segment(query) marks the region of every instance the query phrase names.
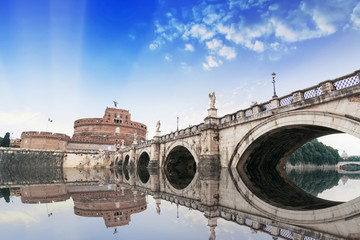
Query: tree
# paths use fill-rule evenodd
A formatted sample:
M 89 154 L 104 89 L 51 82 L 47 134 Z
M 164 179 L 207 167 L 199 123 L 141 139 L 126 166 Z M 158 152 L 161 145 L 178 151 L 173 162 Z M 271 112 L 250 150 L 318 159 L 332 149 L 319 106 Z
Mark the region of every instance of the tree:
M 356 156 L 351 156 L 349 157 L 345 160 L 342 161 L 360 161 L 360 157 Z
M 291 165 L 298 165 L 302 164 L 304 165 L 308 164 L 315 165 L 336 165 L 342 159 L 339 155 L 337 150 L 329 146 L 327 146 L 320 142 L 316 139 L 315 139 L 305 144 L 294 152 L 289 158 L 288 160 Z
M 10 201 L 10 189 L 8 188 L 2 188 L 4 189 L 0 189 L 0 198 L 4 197 L 5 200 L 8 204 Z
M 11 133 L 7 132 L 1 142 L 0 146 L 3 147 L 9 147 L 10 145 L 10 134 Z

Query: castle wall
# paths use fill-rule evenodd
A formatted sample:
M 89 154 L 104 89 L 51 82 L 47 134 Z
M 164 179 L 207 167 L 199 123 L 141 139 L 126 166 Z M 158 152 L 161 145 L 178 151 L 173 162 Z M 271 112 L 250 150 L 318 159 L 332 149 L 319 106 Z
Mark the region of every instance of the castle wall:
M 21 142 L 20 147 L 22 148 L 35 149 L 56 150 L 66 150 L 66 147 L 69 141 L 70 141 L 70 137 L 64 134 L 55 133 L 47 132 L 35 132 L 31 131 L 33 132 L 23 132 L 21 136 L 22 141 Z
M 99 144 L 88 142 L 90 143 L 83 143 L 69 142 L 67 146 L 67 150 L 79 150 L 98 151 L 113 151 L 115 150 L 115 146 L 114 145 L 104 144 Z
M 129 111 L 115 108 L 106 108 L 103 118 L 88 118 L 76 120 L 74 123 L 74 134 L 70 142 L 77 144 L 70 145 L 71 149 L 90 149 L 86 144 L 92 144 L 96 147 L 102 145 L 106 146 L 98 149 L 108 150 L 108 146 L 113 145 L 121 144 L 124 139 L 124 145 L 131 145 L 134 140 L 134 135 L 136 132 L 136 140 L 140 142 L 146 140 L 147 127 L 144 124 L 132 121 Z M 79 143 L 85 143 L 85 144 L 79 145 Z

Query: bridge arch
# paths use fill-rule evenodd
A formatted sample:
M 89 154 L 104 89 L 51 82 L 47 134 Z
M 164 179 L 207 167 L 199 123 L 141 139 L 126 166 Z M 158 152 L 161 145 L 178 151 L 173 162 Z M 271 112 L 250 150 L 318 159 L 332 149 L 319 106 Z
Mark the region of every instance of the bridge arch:
M 182 191 L 186 191 L 193 185 L 197 178 L 197 166 L 198 160 L 197 156 L 186 143 L 178 143 L 173 145 L 169 148 L 162 164 L 162 168 L 163 173 L 167 179 L 168 185 L 173 191 L 177 192 Z
M 270 216 L 279 216 L 279 211 L 283 213 L 284 220 L 288 219 L 287 214 L 297 214 L 299 221 L 306 215 L 307 211 L 316 211 L 323 213 L 319 219 L 314 219 L 308 218 L 309 223 L 326 220 L 341 219 L 345 217 L 344 213 L 338 209 L 346 210 L 344 212 L 355 211 L 351 206 L 351 201 L 346 203 L 334 202 L 318 198 L 306 193 L 295 185 L 287 176 L 283 168 L 289 156 L 299 147 L 310 140 L 322 136 L 335 133 L 347 133 L 360 139 L 360 127 L 359 120 L 350 116 L 344 116 L 327 112 L 311 111 L 298 111 L 281 113 L 273 116 L 260 123 L 250 130 L 237 144 L 229 162 L 229 170 L 235 185 L 241 195 L 250 201 L 254 207 Z M 325 214 L 327 208 L 333 208 L 336 213 L 335 216 L 329 216 Z M 360 197 L 353 200 L 359 203 Z M 356 210 L 358 215 L 360 210 Z
M 146 151 L 142 151 L 139 155 L 139 157 L 137 163 L 137 173 L 141 183 L 145 184 L 149 181 L 150 177 L 149 171 L 148 171 L 147 167 L 149 163 L 150 159 L 149 153 Z

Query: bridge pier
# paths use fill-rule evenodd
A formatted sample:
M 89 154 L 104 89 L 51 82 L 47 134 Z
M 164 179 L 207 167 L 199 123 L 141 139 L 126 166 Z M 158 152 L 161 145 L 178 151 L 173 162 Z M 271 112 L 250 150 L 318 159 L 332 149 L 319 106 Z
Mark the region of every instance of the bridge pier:
M 150 160 L 148 166 L 149 171 L 156 170 L 158 170 L 159 166 L 160 147 L 160 139 L 161 133 L 158 129 L 158 131 L 156 131 L 156 136 L 154 136 L 153 141 L 152 145 L 151 143 L 151 147 Z
M 209 206 L 214 206 L 218 204 L 219 198 L 219 189 L 220 167 L 219 141 L 218 124 L 219 122 L 214 113 L 216 109 L 212 108 L 214 109 L 209 109 L 209 116 L 205 120 L 205 124 L 202 130 L 201 135 L 201 152 L 199 161 L 198 166 L 198 170 L 201 186 L 201 201 L 204 205 Z
M 150 175 L 150 185 L 151 191 L 155 192 L 159 192 L 160 190 L 159 168 L 160 145 L 160 138 L 161 134 L 160 130 L 156 130 L 156 136 L 154 136 L 153 143 L 151 144 L 150 159 L 149 163 L 147 167 Z

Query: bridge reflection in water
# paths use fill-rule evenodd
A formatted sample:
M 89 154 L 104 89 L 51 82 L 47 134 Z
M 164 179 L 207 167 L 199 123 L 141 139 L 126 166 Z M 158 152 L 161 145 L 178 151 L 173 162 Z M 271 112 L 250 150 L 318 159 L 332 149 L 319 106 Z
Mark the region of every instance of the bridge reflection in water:
M 224 168 L 219 171 L 205 171 L 196 168 L 191 160 L 181 167 L 175 164 L 176 174 L 172 174 L 173 169 L 157 171 L 147 171 L 147 168 L 132 168 L 105 170 L 66 169 L 53 171 L 53 175 L 49 175 L 47 171 L 30 170 L 16 173 L 8 169 L 1 169 L 0 174 L 1 189 L 10 188 L 13 195 L 21 196 L 21 200 L 24 204 L 57 202 L 72 198 L 74 202 L 74 213 L 79 216 L 90 217 L 100 217 L 104 219 L 106 227 L 115 227 L 130 224 L 130 216 L 146 210 L 147 206 L 146 195 L 151 195 L 155 201 L 157 214 L 161 214 L 162 201 L 166 201 L 198 211 L 203 213 L 208 225 L 210 239 L 215 239 L 218 220 L 221 219 L 251 228 L 255 232 L 265 232 L 274 238 L 295 239 L 360 239 L 360 217 L 359 198 L 343 203 L 320 200 L 303 192 L 300 197 L 300 190 L 296 189 L 295 195 L 300 198 L 309 200 L 305 206 L 300 207 L 298 199 L 293 199 L 296 205 L 289 204 L 289 198 L 285 201 L 265 200 L 267 193 L 263 197 L 264 203 L 274 204 L 279 211 L 285 213 L 293 212 L 297 214 L 285 216 L 273 214 L 272 209 L 267 213 L 265 206 L 257 206 L 254 200 L 254 193 L 247 192 L 243 193 L 238 184 L 234 184 L 237 180 L 230 174 L 229 169 Z M 177 175 L 182 175 L 187 171 L 186 179 L 176 178 Z M 289 178 L 281 179 L 282 183 L 291 184 Z M 290 198 L 294 198 L 294 193 L 287 192 Z M 349 211 L 348 205 L 352 206 L 353 210 Z M 287 174 L 280 173 L 279 178 Z M 143 180 L 148 177 L 148 181 Z M 290 190 L 285 187 L 286 191 Z

